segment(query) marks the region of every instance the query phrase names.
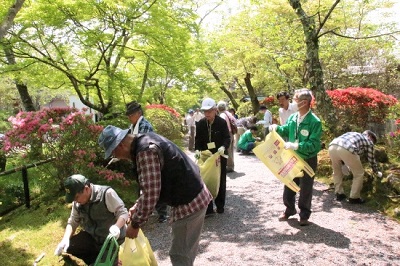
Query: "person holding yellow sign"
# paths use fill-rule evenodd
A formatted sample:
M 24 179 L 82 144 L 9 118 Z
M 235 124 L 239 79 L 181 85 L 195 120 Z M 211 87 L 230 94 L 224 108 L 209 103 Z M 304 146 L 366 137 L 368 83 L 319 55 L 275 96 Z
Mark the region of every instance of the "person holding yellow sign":
M 321 148 L 321 141 L 322 127 L 320 119 L 311 111 L 312 94 L 310 90 L 306 89 L 295 90 L 294 100 L 298 106 L 298 111 L 290 116 L 285 124 L 280 126 L 274 124 L 269 126 L 269 131 L 276 131 L 282 138 L 289 140 L 284 144 L 284 148 L 293 150 L 303 159 L 309 164 L 311 168 L 315 171 L 317 166 L 317 155 Z M 300 210 L 299 214 L 300 218 L 299 225 L 304 226 L 309 225 L 309 218 L 311 214 L 311 206 L 314 178 L 304 172 L 304 176 L 300 178 L 294 178 L 293 180 L 300 188 L 298 204 Z M 296 193 L 285 185 L 283 195 L 283 202 L 287 209 L 279 216 L 279 221 L 287 221 L 289 217 L 295 215 L 297 212 L 295 205 Z

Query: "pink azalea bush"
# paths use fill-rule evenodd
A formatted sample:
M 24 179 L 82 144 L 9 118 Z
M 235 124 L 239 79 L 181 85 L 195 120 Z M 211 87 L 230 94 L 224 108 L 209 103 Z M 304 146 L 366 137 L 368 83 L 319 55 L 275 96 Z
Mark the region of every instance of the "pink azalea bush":
M 12 125 L 12 129 L 6 132 L 4 147 L 5 152 L 21 154 L 23 163 L 32 163 L 43 159 L 54 158 L 53 165 L 56 170 L 56 176 L 60 181 L 64 180 L 67 176 L 77 173 L 82 174 L 93 180 L 104 178 L 108 180 L 116 179 L 123 179 L 123 174 L 113 172 L 102 167 L 104 152 L 97 143 L 98 137 L 103 127 L 94 123 L 91 116 L 86 114 L 82 111 L 72 108 L 54 108 L 52 109 L 45 109 L 35 112 L 20 112 L 14 117 L 10 117 L 9 121 Z

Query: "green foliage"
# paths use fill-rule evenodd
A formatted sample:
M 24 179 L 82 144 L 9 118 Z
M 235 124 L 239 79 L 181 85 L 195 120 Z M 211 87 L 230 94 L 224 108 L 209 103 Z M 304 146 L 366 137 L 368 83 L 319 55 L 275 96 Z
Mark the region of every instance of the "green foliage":
M 139 102 L 165 102 L 167 90 L 172 87 L 180 88 L 190 87 L 198 81 L 192 74 L 197 67 L 197 55 L 192 51 L 198 51 L 197 42 L 191 41 L 192 33 L 197 31 L 196 16 L 192 9 L 193 3 L 184 0 L 171 3 L 165 0 L 144 2 L 132 1 L 53 1 L 39 0 L 26 3 L 15 22 L 17 26 L 10 31 L 9 38 L 16 61 L 14 65 L 4 64 L 0 66 L 0 71 L 8 73 L 10 77 L 24 80 L 29 88 L 40 86 L 65 90 L 71 89 L 82 96 L 82 100 L 87 106 L 104 114 L 115 112 L 123 102 L 128 102 L 132 94 Z M 84 102 L 91 98 L 94 102 Z
M 253 110 L 251 102 L 244 102 L 246 103 L 241 103 L 239 107 L 236 111 L 237 114 L 239 118 L 241 117 L 245 117 L 252 116 L 253 114 Z
M 176 145 L 181 146 L 183 145 L 182 140 L 183 142 L 183 135 L 181 132 L 181 122 L 179 114 L 172 108 L 164 105 L 150 105 L 146 107 L 146 117 L 152 125 L 155 132 L 161 135 L 174 142 Z

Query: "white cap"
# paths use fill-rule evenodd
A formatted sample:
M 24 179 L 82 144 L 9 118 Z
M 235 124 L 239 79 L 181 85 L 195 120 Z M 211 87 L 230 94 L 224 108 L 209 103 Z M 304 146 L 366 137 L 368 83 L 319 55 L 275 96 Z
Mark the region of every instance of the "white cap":
M 201 110 L 208 110 L 215 107 L 216 104 L 214 100 L 210 98 L 205 98 L 202 102 Z

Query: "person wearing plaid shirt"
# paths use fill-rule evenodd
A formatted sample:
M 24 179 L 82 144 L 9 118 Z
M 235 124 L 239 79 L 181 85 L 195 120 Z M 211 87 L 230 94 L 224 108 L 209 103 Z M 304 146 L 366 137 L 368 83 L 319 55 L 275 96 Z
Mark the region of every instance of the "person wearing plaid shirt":
M 130 219 L 130 224 L 127 229 L 126 236 L 130 238 L 136 238 L 140 227 L 148 220 L 158 201 L 164 202 L 171 206 L 170 213 L 170 221 L 172 229 L 172 243 L 169 253 L 172 265 L 193 265 L 197 252 L 207 207 L 212 197 L 201 178 L 198 166 L 182 150 L 169 140 L 153 132 L 135 135 L 129 134 L 129 129 L 123 130 L 117 127 L 108 125 L 99 136 L 99 144 L 105 151 L 105 157 L 108 158 L 112 155 L 117 158 L 127 160 L 135 161 L 138 180 L 142 192 L 135 204 L 129 211 Z
M 142 109 L 140 104 L 135 101 L 132 101 L 126 105 L 126 115 L 131 123 L 130 128 L 130 133 L 135 134 L 142 133 L 153 132 L 154 130 L 150 122 L 144 118 Z M 158 202 L 155 208 L 159 216 L 158 222 L 162 223 L 166 222 L 168 217 L 167 214 L 167 205 L 161 202 Z
M 381 178 L 382 174 L 379 170 L 374 155 L 374 145 L 377 140 L 376 134 L 369 130 L 367 130 L 362 133 L 354 132 L 348 132 L 334 139 L 329 145 L 329 155 L 332 163 L 334 184 L 335 188 L 336 200 L 340 201 L 346 199 L 346 195 L 344 194 L 343 183 L 342 162 L 349 168 L 353 175 L 353 179 L 350 193 L 349 202 L 350 203 L 360 204 L 366 201 L 360 197 L 363 184 L 364 169 L 361 162 L 360 157 L 363 153 L 366 153 L 369 162 L 374 172 Z
M 144 118 L 143 113 L 141 106 L 138 102 L 134 101 L 131 102 L 127 104 L 126 105 L 126 115 L 131 123 L 130 129 L 130 133 L 134 134 L 152 132 L 154 131 L 152 126 L 150 122 Z

